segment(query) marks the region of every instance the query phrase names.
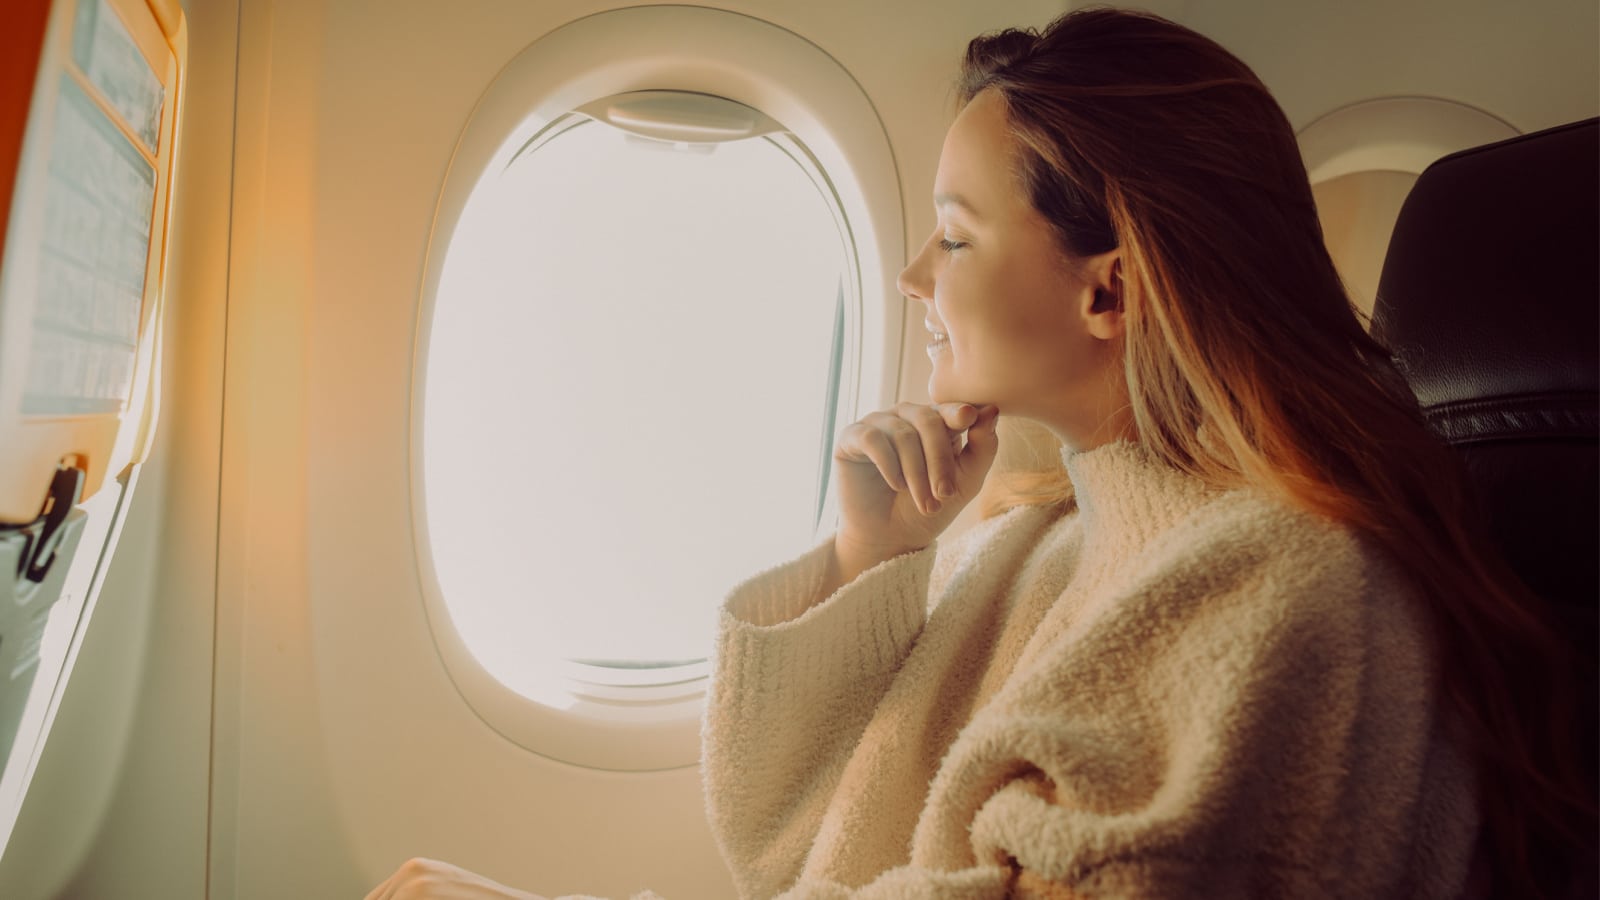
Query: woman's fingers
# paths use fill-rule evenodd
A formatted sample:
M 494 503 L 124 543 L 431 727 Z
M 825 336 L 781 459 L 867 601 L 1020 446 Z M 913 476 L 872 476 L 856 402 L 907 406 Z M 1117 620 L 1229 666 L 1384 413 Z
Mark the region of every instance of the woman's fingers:
M 924 457 L 928 489 L 932 496 L 931 502 L 923 507 L 925 513 L 932 514 L 937 512 L 943 501 L 953 498 L 958 494 L 957 473 L 955 458 L 959 436 L 959 429 L 952 429 L 947 416 L 937 408 L 903 403 L 897 412 L 901 417 L 915 425 L 920 441 L 920 449 Z
M 835 452 L 836 458 L 843 462 L 869 461 L 877 468 L 885 483 L 894 491 L 902 492 L 908 489 L 899 461 L 899 452 L 893 440 L 881 427 L 862 421 L 847 427 L 840 435 Z
M 999 412 L 996 406 L 986 406 L 976 412 L 974 420 L 967 429 L 965 446 L 956 459 L 963 493 L 975 494 L 980 488 L 997 455 L 998 445 L 997 429 Z
M 967 403 L 940 403 L 931 408 L 936 411 L 950 430 L 956 432 L 963 432 L 972 426 L 977 420 L 980 414 L 979 408 Z M 985 406 L 984 410 L 994 408 Z
M 891 410 L 872 413 L 842 431 L 834 455 L 843 462 L 872 462 L 886 485 L 896 493 L 909 493 L 920 513 L 929 516 L 937 515 L 946 500 L 975 493 L 994 455 L 993 421 L 998 412 L 993 406 L 978 407 L 963 403 L 949 403 L 932 406 L 903 403 Z M 968 450 L 972 428 L 988 428 L 983 446 Z
M 930 413 L 938 416 L 949 437 L 947 448 L 941 447 L 937 463 L 929 465 L 945 482 L 934 482 L 942 500 L 958 495 L 970 500 L 980 490 L 984 479 L 995 458 L 998 445 L 996 430 L 999 411 L 994 405 L 975 406 L 965 403 L 943 403 L 930 408 Z
M 977 407 L 965 403 L 934 406 L 903 404 L 893 409 L 870 414 L 841 431 L 834 450 L 840 517 L 834 548 L 840 576 L 846 582 L 873 564 L 930 544 L 978 493 L 996 452 L 994 422 L 998 412 L 993 406 Z
M 930 478 L 930 466 L 933 462 L 928 455 L 927 420 L 908 404 L 902 404 L 892 413 L 875 413 L 869 416 L 891 437 L 898 455 L 899 468 L 905 485 L 919 510 L 925 515 L 934 515 L 939 507 Z

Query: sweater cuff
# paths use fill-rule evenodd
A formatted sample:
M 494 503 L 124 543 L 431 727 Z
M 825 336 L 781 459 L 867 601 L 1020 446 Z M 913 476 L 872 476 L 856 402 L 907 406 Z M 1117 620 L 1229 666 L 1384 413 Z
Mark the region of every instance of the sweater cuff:
M 735 659 L 757 664 L 745 677 L 759 675 L 785 680 L 824 675 L 849 681 L 879 674 L 900 665 L 925 623 L 929 576 L 936 553 L 933 546 L 892 558 L 866 571 L 819 603 L 811 604 L 820 589 L 832 543 L 832 537 L 799 558 L 756 576 L 733 590 L 722 610 L 719 645 L 720 667 L 727 676 L 732 668 L 746 668 Z

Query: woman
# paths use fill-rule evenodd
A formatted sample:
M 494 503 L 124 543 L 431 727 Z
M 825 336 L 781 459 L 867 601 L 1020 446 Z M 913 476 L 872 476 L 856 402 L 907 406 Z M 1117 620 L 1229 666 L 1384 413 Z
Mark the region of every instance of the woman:
M 926 307 L 934 407 L 903 404 L 849 426 L 837 443 L 841 528 L 823 547 L 737 587 L 725 606 L 704 740 L 709 816 L 743 897 L 1316 896 L 1388 897 L 1530 896 L 1553 887 L 1531 849 L 1581 840 L 1594 819 L 1564 744 L 1559 640 L 1477 536 L 1452 455 L 1430 438 L 1384 350 L 1365 335 L 1328 257 L 1291 127 L 1257 77 L 1214 42 L 1152 15 L 1092 9 L 1064 15 L 1039 34 L 1011 30 L 972 41 L 961 80 L 962 108 L 944 144 L 934 190 L 939 226 L 899 278 L 901 292 Z M 962 538 L 936 551 L 935 540 L 979 490 L 995 456 L 997 413 L 1041 421 L 1060 439 L 1070 482 L 1033 489 Z M 420 878 L 452 883 L 460 896 L 522 896 L 438 864 L 414 861 L 372 895 L 402 898 Z

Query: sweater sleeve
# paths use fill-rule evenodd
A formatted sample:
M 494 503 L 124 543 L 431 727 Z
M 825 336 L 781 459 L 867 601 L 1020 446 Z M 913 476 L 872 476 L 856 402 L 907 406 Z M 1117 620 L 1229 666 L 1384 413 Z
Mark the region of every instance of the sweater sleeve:
M 823 577 L 831 539 L 803 557 L 753 578 L 733 591 L 723 608 L 703 735 L 703 754 L 708 816 L 720 848 L 735 877 L 741 896 L 771 897 L 797 877 L 813 842 L 828 800 L 871 715 L 924 625 L 933 547 L 900 556 L 870 569 L 820 603 L 812 604 Z
M 1346 537 L 1311 542 L 1308 552 L 1229 560 L 1226 553 L 1259 551 L 1218 542 L 1210 559 L 1186 547 L 1183 562 L 1120 592 L 1102 611 L 1088 610 L 1060 646 L 1072 652 L 1041 656 L 968 725 L 945 758 L 914 837 L 910 861 L 859 887 L 803 878 L 782 895 L 785 900 L 914 897 L 986 900 L 1007 897 L 1456 897 L 1477 821 L 1472 771 L 1435 716 L 1434 663 L 1418 605 L 1405 584 Z

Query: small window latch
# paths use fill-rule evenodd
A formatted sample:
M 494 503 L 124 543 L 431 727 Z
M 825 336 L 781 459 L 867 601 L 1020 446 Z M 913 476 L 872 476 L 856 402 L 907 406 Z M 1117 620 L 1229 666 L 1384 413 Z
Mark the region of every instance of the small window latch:
M 38 519 L 11 532 L 22 537 L 25 543 L 24 549 L 19 558 L 15 575 L 35 583 L 43 583 L 53 564 L 62 536 L 61 526 L 81 498 L 86 474 L 76 467 L 60 467 L 56 471 Z

